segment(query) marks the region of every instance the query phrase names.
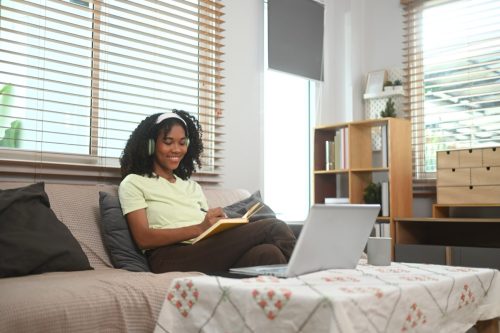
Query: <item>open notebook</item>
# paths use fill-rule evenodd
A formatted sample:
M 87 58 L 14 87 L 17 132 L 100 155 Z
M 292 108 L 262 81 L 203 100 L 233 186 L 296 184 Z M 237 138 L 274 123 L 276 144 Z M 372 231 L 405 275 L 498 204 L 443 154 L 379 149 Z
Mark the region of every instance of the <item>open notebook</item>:
M 348 269 L 355 268 L 360 258 L 369 236 L 372 230 L 381 205 L 351 204 L 339 204 L 337 205 L 313 205 L 305 222 L 289 262 L 287 265 L 271 265 L 234 268 L 230 268 L 230 273 L 249 275 L 272 275 L 280 277 L 291 277 L 322 270 L 343 268 Z
M 224 218 L 219 220 L 209 228 L 197 237 L 184 243 L 189 243 L 194 244 L 204 239 L 226 230 L 239 226 L 239 225 L 249 223 L 249 219 L 257 212 L 264 207 L 264 204 L 260 202 L 257 202 L 249 208 L 245 214 L 241 217 L 237 218 Z

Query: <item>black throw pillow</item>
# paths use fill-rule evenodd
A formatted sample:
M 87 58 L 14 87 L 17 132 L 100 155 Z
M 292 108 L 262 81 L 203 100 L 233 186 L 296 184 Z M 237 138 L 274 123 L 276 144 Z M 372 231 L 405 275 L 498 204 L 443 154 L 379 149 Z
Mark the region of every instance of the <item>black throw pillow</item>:
M 134 242 L 129 229 L 125 218 L 123 215 L 120 203 L 118 197 L 106 192 L 99 192 L 99 198 L 101 217 L 101 227 L 104 244 L 110 256 L 111 261 L 114 267 L 137 272 L 149 272 L 150 270 L 146 257 Z
M 9 277 L 58 271 L 76 271 L 92 269 L 88 260 L 80 245 L 65 225 L 60 222 L 50 207 L 49 199 L 44 189 L 44 183 L 37 183 L 21 188 L 0 190 L 0 277 Z
M 242 217 L 251 206 L 258 202 L 265 204 L 261 209 L 251 216 L 250 222 L 268 218 L 276 218 L 276 215 L 272 209 L 264 203 L 262 202 L 260 191 L 256 191 L 249 197 L 227 206 L 223 208 L 225 213 L 229 218 Z

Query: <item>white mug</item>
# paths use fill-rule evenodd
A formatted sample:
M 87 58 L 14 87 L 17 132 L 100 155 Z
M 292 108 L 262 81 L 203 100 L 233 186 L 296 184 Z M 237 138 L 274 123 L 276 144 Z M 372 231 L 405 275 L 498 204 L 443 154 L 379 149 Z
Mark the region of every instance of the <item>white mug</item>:
M 367 245 L 368 264 L 378 266 L 389 266 L 391 263 L 391 237 L 369 237 Z

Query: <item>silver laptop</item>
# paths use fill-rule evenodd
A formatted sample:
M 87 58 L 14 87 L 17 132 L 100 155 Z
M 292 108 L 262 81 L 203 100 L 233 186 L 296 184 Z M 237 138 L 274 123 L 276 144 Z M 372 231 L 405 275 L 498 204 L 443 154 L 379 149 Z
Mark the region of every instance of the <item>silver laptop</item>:
M 288 264 L 284 265 L 270 265 L 234 268 L 229 269 L 231 273 L 255 276 L 260 275 L 271 275 L 279 277 L 291 277 L 327 269 L 351 269 L 356 267 L 372 230 L 381 205 L 353 204 L 319 205 L 318 204 L 311 207 L 308 217 L 304 224 Z

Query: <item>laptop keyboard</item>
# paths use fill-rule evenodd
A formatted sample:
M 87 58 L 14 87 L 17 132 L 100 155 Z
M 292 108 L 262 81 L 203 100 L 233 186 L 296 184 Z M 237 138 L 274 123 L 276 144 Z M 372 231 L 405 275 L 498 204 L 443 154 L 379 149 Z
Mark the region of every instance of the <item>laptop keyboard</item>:
M 280 266 L 260 267 L 256 268 L 256 272 L 260 273 L 258 274 L 273 275 L 284 275 L 286 271 L 287 267 L 286 265 L 282 265 Z
M 271 275 L 279 277 L 285 276 L 287 268 L 287 264 L 278 264 L 276 265 L 268 265 L 258 266 L 239 268 L 231 268 L 230 271 L 231 273 L 251 275 L 255 276 L 260 275 Z

